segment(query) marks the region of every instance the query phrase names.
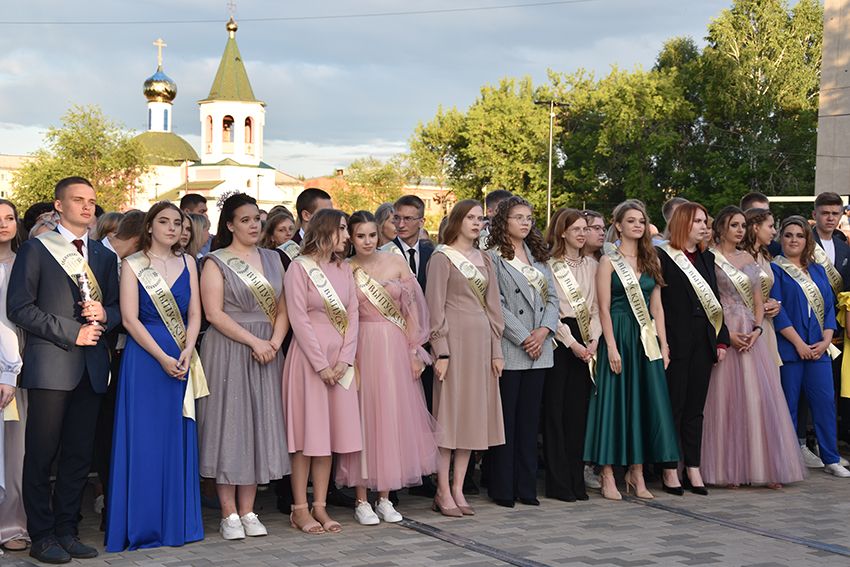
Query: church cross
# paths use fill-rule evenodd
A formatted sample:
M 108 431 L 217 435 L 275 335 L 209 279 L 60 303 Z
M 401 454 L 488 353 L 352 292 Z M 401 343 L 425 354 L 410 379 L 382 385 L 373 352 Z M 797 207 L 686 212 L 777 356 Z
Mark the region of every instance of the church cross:
M 158 66 L 161 67 L 162 65 L 162 48 L 167 47 L 167 44 L 160 38 L 153 42 L 153 45 L 157 47 L 158 51 L 157 59 L 158 61 Z
M 236 9 L 236 4 L 235 0 L 228 0 L 227 5 L 229 15 L 232 19 L 235 15 Z

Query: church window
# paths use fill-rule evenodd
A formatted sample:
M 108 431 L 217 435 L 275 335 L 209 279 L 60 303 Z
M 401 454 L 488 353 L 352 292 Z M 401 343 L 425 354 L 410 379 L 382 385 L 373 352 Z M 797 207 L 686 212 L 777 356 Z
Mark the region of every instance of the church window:
M 212 150 L 213 122 L 212 116 L 208 115 L 206 119 L 205 130 L 205 139 L 207 146 L 207 153 L 210 153 Z
M 152 111 L 149 107 L 148 112 L 148 130 L 151 130 L 152 128 Z
M 249 117 L 245 119 L 245 140 L 244 138 L 245 143 L 249 144 L 253 143 L 253 130 L 252 125 L 253 127 L 252 119 Z
M 233 132 L 234 120 L 232 116 L 228 115 L 223 117 L 222 140 L 225 143 L 233 143 Z
M 168 109 L 164 109 L 163 120 L 163 130 L 167 132 L 169 129 L 168 125 L 169 117 L 169 113 Z

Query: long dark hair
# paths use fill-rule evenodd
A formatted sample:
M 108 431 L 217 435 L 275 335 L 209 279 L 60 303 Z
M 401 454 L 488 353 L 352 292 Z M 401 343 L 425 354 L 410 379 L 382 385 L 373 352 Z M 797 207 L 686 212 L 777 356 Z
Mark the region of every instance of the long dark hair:
M 716 244 L 719 244 L 721 240 L 721 235 L 727 231 L 732 218 L 736 215 L 740 215 L 746 219 L 744 212 L 738 207 L 730 204 L 719 211 L 711 226 L 713 231 L 713 239 Z M 739 247 L 743 247 L 743 239 L 739 246 Z
M 636 199 L 629 199 L 617 205 L 613 212 L 613 218 L 607 238 L 609 243 L 621 238 L 616 228 L 616 224 L 622 223 L 628 211 L 635 210 L 642 214 L 646 223 L 646 227 L 643 236 L 637 243 L 637 268 L 642 273 L 647 273 L 656 280 L 657 285 L 664 285 L 664 281 L 660 263 L 656 250 L 652 243 L 649 227 L 651 222 L 644 204 Z
M 16 206 L 11 201 L 0 198 L 0 205 L 7 205 L 12 209 L 16 226 L 16 233 L 11 242 L 11 249 L 13 253 L 16 252 L 19 246 L 23 240 L 22 233 L 23 228 L 18 213 Z
M 175 205 L 168 201 L 160 201 L 152 206 L 145 216 L 143 224 L 143 229 L 139 241 L 139 249 L 146 253 L 150 250 L 152 243 L 152 236 L 151 232 L 153 223 L 156 217 L 163 211 L 169 209 L 176 211 L 180 215 L 181 223 L 181 231 L 176 242 L 171 248 L 172 254 L 179 255 L 181 251 L 181 246 L 179 237 L 182 232 L 182 226 L 186 219 L 185 214 Z
M 533 214 L 533 208 L 529 202 L 518 196 L 511 196 L 501 201 L 496 209 L 496 213 L 490 223 L 490 231 L 487 241 L 487 248 L 497 248 L 503 258 L 511 261 L 514 257 L 514 248 L 509 235 L 507 226 L 509 213 L 516 207 L 523 206 L 528 208 Z M 535 260 L 539 262 L 545 262 L 549 259 L 550 254 L 542 235 L 532 221 L 529 232 L 524 240 L 528 246 Z
M 236 193 L 225 200 L 222 206 L 218 224 L 217 233 L 211 246 L 211 250 L 215 250 L 227 247 L 233 242 L 233 234 L 226 224 L 233 222 L 235 217 L 235 211 L 240 207 L 244 205 L 252 205 L 257 206 L 256 200 L 244 193 Z
M 335 237 L 339 229 L 340 219 L 349 219 L 343 211 L 335 209 L 320 209 L 312 215 L 304 235 L 301 247 L 301 255 L 313 255 L 321 257 L 330 256 L 331 261 L 339 263 L 347 256 L 347 252 L 336 252 L 335 247 Z
M 769 209 L 757 208 L 753 208 L 745 211 L 746 227 L 745 235 L 742 244 L 742 248 L 758 259 L 760 255 L 769 261 L 772 260 L 772 255 L 769 251 L 768 246 L 759 244 L 757 240 L 756 233 L 757 227 L 774 216 Z
M 587 216 L 577 209 L 567 208 L 562 208 L 555 212 L 553 215 L 545 237 L 552 257 L 559 258 L 565 256 L 566 244 L 563 234 L 576 222 L 581 219 L 587 220 Z M 584 247 L 579 250 L 579 256 L 585 256 Z
M 483 215 L 483 206 L 479 201 L 472 199 L 466 199 L 458 202 L 453 206 L 447 218 L 446 224 L 443 230 L 441 243 L 449 245 L 453 244 L 460 234 L 460 232 L 463 221 L 472 208 L 476 207 L 480 207 Z M 473 245 L 476 249 L 478 246 L 478 240 L 474 239 Z

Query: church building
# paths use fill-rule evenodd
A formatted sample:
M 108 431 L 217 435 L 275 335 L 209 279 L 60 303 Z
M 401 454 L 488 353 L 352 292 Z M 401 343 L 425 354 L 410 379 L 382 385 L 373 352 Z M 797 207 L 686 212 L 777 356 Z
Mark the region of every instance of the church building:
M 211 222 L 216 223 L 218 214 L 215 202 L 223 192 L 241 191 L 257 199 L 261 210 L 282 204 L 294 211 L 295 198 L 304 187 L 300 180 L 281 171 L 263 161 L 263 145 L 266 110 L 265 103 L 255 97 L 236 40 L 237 25 L 232 16 L 226 25 L 228 37 L 222 57 L 208 95 L 198 103 L 201 138 L 200 156 L 188 142 L 172 131 L 173 102 L 177 94 L 177 84 L 164 73 L 162 66 L 162 39 L 153 43 L 159 48 L 157 71 L 144 82 L 144 94 L 148 102 L 148 130 L 135 137 L 144 148 L 151 170 L 141 181 L 142 185 L 130 206 L 147 210 L 153 203 L 162 200 L 178 201 L 187 193 L 197 193 L 207 197 Z

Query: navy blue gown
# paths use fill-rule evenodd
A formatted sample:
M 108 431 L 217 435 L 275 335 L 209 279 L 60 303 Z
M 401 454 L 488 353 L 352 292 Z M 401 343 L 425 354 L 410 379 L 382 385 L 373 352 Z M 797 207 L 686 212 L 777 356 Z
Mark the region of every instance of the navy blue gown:
M 108 489 L 105 545 L 108 552 L 179 545 L 204 539 L 199 486 L 197 431 L 195 421 L 182 416 L 182 408 L 186 383 L 167 375 L 158 362 L 129 336 L 122 359 L 116 405 L 112 454 L 112 476 Z M 139 319 L 154 339 L 169 356 L 178 358 L 180 350 L 163 323 L 147 292 L 139 285 Z M 191 294 L 189 270 L 185 267 L 171 289 L 185 323 Z

